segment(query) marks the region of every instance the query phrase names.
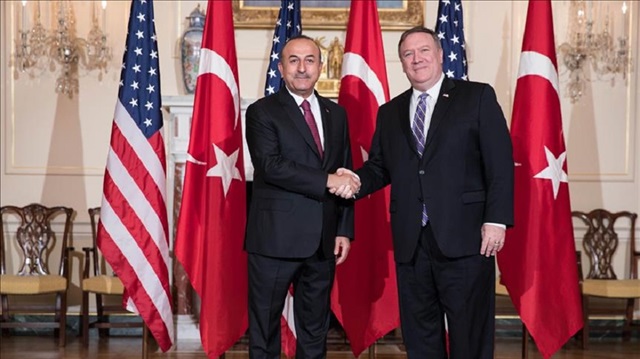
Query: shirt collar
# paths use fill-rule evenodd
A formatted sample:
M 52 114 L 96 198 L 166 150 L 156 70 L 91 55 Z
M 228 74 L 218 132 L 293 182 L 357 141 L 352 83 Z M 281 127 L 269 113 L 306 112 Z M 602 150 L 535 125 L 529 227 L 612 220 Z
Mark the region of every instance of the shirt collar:
M 444 79 L 444 73 L 442 73 L 440 79 L 429 89 L 426 92 L 432 100 L 433 100 L 437 99 Z M 417 101 L 418 98 L 423 92 L 420 91 L 414 88 L 413 87 L 412 98 L 413 100 Z
M 292 96 L 298 107 L 300 107 L 305 98 L 302 97 L 292 92 L 285 86 L 285 87 L 291 96 Z M 312 94 L 307 98 L 305 99 L 313 106 L 316 102 L 317 104 L 317 98 L 314 91 Z

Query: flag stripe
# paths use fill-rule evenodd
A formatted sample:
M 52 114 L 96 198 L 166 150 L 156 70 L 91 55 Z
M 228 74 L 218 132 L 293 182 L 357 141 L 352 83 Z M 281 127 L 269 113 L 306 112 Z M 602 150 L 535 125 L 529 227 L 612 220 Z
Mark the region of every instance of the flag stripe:
M 144 290 L 144 294 L 151 300 L 151 304 L 158 309 L 151 312 L 151 315 L 160 315 L 170 338 L 173 338 L 173 317 L 171 313 L 170 292 L 164 289 L 164 285 L 154 270 L 152 265 L 138 246 L 133 246 L 129 245 L 134 238 L 127 237 L 127 229 L 111 206 L 108 200 L 102 202 L 101 213 L 105 214 L 102 221 L 105 230 L 109 236 L 104 238 L 106 246 L 112 245 L 118 248 L 119 255 L 123 258 L 122 264 L 129 267 L 130 270 L 121 271 L 117 274 L 123 278 L 135 274 L 132 279 L 138 279 L 133 281 L 134 285 L 140 285 Z M 134 295 L 142 295 L 141 291 L 136 290 Z
M 155 229 L 159 232 L 159 236 L 166 237 L 163 233 L 167 233 L 166 222 L 167 224 L 167 215 L 166 211 L 159 212 L 158 208 L 165 208 L 165 201 L 159 193 L 160 190 L 146 170 L 138 156 L 134 155 L 136 152 L 122 136 L 120 129 L 114 124 L 112 131 L 113 133 L 111 146 L 108 156 L 108 166 L 112 156 L 116 156 L 120 160 L 120 167 L 114 168 L 114 170 L 122 171 L 122 175 L 130 178 L 127 182 L 132 182 L 136 187 L 128 188 L 129 192 L 133 194 L 129 197 L 142 202 L 139 206 L 148 205 L 151 210 L 155 211 L 155 215 L 159 219 L 152 224 L 158 224 L 162 226 Z M 162 141 L 157 134 L 149 140 L 153 142 L 160 142 Z M 142 193 L 145 195 L 143 199 L 139 199 L 135 196 Z M 123 162 L 127 163 L 126 168 Z
M 129 113 L 124 107 L 120 101 L 117 101 L 116 106 L 114 121 L 120 130 L 122 135 L 126 140 L 135 150 L 137 156 L 159 189 L 164 189 L 158 192 L 166 203 L 166 195 L 164 190 L 166 187 L 166 178 L 165 167 L 163 163 L 165 159 L 163 154 L 161 159 L 150 142 L 139 130 Z M 164 151 L 164 146 L 161 150 Z
M 145 227 L 144 222 L 135 210 L 128 203 L 112 180 L 110 171 L 105 176 L 105 187 L 114 189 L 109 191 L 103 198 L 110 203 L 116 203 L 120 206 L 111 210 L 118 215 L 118 220 L 125 226 L 124 231 L 119 231 L 120 227 L 110 228 L 103 224 L 106 231 L 113 237 L 121 236 L 130 239 L 137 244 L 137 248 L 144 252 L 145 257 L 153 265 L 153 269 L 157 276 L 161 277 L 168 277 L 168 262 L 159 259 L 163 258 L 162 247 L 154 246 L 151 236 Z M 169 296 L 170 291 L 168 283 L 162 285 Z M 106 217 L 105 224 L 107 219 L 114 220 Z
M 169 250 L 166 235 L 163 230 L 164 226 L 154 207 L 150 203 L 146 193 L 139 188 L 116 153 L 112 150 L 109 152 L 107 168 L 110 177 L 128 205 L 132 208 L 140 220 L 139 224 L 143 226 L 149 234 L 153 242 L 159 249 L 163 257 L 164 262 L 168 266 L 170 262 L 169 255 Z M 157 194 L 157 191 L 152 192 Z

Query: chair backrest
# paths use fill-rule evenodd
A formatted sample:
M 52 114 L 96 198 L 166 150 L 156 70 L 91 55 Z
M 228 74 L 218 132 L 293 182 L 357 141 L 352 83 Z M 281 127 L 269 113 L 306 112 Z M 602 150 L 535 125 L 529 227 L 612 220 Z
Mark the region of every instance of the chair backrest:
M 613 261 L 614 254 L 619 245 L 619 235 L 616 229 L 616 224 L 619 219 L 628 219 L 630 232 L 629 237 L 629 249 L 630 255 L 629 277 L 634 279 L 637 275 L 637 261 L 634 255 L 638 255 L 635 249 L 635 226 L 637 214 L 626 211 L 618 212 L 613 213 L 603 209 L 596 209 L 589 212 L 573 211 L 572 216 L 581 220 L 586 225 L 587 229 L 583 239 L 583 248 L 587 257 L 589 258 L 589 269 L 586 279 L 616 279 L 618 278 L 614 270 Z
M 10 206 L 4 206 L 0 208 L 1 219 L 0 224 L 0 268 L 1 274 L 33 275 L 46 275 L 51 274 L 49 264 L 58 264 L 58 270 L 53 273 L 64 276 L 68 269 L 66 267 L 67 251 L 71 230 L 72 217 L 75 211 L 71 208 L 59 206 L 55 207 L 48 207 L 38 204 L 31 204 L 24 207 Z M 7 258 L 7 252 L 13 254 L 18 253 L 18 266 L 13 265 L 14 256 Z M 8 227 L 17 222 L 16 232 L 8 233 Z M 58 263 L 54 259 L 59 254 L 60 258 Z M 19 268 L 15 272 L 11 269 Z
M 114 275 L 113 271 L 102 255 L 100 250 L 97 244 L 97 236 L 99 220 L 100 219 L 101 207 L 96 207 L 92 208 L 89 208 L 88 211 L 90 219 L 92 234 L 92 245 L 95 250 L 93 250 L 91 256 L 92 256 L 93 276 L 102 275 Z

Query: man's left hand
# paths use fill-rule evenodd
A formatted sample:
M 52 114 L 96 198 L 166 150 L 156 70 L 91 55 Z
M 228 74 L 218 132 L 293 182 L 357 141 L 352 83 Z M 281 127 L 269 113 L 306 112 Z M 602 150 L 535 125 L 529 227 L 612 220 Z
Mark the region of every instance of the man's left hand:
M 335 243 L 334 255 L 336 256 L 336 265 L 343 263 L 346 259 L 348 255 L 350 248 L 350 238 L 343 236 L 336 236 Z
M 482 227 L 482 236 L 481 255 L 485 255 L 487 257 L 494 256 L 503 248 L 505 240 L 505 234 L 506 230 L 500 227 L 494 225 L 488 224 L 484 224 Z

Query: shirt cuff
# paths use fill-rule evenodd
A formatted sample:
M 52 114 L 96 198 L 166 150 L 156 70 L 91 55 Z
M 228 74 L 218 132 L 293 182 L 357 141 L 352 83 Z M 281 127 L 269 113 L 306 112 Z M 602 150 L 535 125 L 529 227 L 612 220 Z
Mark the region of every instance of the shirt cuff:
M 488 222 L 484 223 L 484 224 L 498 227 L 503 229 L 506 230 L 506 225 L 504 224 Z

